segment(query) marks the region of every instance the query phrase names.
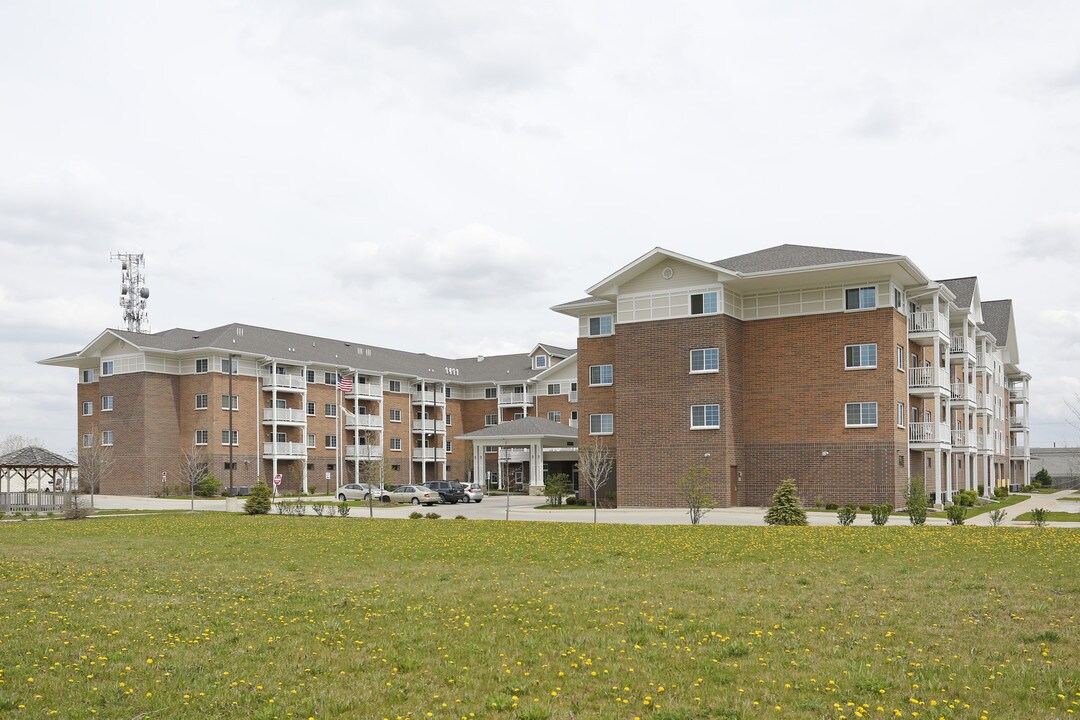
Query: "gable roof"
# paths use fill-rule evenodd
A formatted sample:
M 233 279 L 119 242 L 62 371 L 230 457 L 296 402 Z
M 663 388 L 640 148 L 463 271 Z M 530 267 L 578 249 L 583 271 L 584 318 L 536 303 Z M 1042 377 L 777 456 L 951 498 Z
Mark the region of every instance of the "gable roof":
M 577 429 L 564 424 L 555 422 L 545 418 L 529 416 L 524 418 L 483 428 L 457 437 L 461 439 L 472 439 L 476 440 L 502 438 L 534 438 L 538 436 L 571 439 L 576 441 L 578 434 Z
M 902 257 L 891 254 L 787 244 L 773 247 L 716 261 L 711 264 L 721 268 L 743 274 L 827 266 Z
M 1010 341 L 1010 330 L 1012 310 L 1012 302 L 1010 298 L 1005 300 L 987 301 L 982 302 L 983 317 L 984 321 L 979 324 L 980 328 L 993 334 L 999 346 L 1007 346 Z
M 977 277 L 971 277 L 950 279 L 936 281 L 949 289 L 956 297 L 955 301 L 958 307 L 965 309 L 971 308 L 973 298 L 977 284 Z

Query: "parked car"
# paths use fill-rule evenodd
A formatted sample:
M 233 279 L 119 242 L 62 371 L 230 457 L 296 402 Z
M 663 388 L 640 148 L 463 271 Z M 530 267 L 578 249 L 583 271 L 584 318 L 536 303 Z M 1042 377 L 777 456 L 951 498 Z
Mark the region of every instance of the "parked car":
M 418 505 L 421 504 L 432 506 L 440 502 L 440 497 L 437 491 L 421 486 L 406 485 L 394 489 L 389 495 L 390 500 L 397 503 L 410 503 Z
M 478 483 L 471 483 L 463 485 L 463 493 L 465 497 L 465 502 L 481 502 L 484 496 L 483 488 Z
M 461 487 L 461 484 L 453 481 L 429 481 L 424 486 L 438 493 L 443 503 L 456 504 L 464 501 L 465 497 Z
M 377 487 L 363 483 L 351 483 L 338 488 L 336 494 L 339 501 L 356 500 L 368 500 L 369 497 L 386 502 L 389 502 L 389 494 Z

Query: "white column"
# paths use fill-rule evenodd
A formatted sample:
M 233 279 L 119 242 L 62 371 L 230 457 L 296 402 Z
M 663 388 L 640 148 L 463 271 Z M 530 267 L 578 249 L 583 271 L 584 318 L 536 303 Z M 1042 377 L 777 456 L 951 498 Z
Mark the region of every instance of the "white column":
M 934 460 L 935 482 L 935 504 L 940 506 L 943 502 L 942 495 L 942 484 L 941 469 L 942 453 L 940 449 L 935 449 L 933 454 Z

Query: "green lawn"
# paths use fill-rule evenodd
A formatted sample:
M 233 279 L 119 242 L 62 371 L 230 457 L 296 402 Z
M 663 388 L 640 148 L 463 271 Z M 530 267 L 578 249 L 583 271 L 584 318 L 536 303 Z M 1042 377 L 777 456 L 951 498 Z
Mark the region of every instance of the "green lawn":
M 1044 519 L 1048 521 L 1065 522 L 1075 522 L 1080 523 L 1080 511 L 1073 512 L 1055 511 L 1048 511 Z M 1033 517 L 1031 512 L 1026 512 L 1016 517 L 1015 520 L 1020 521 L 1031 521 Z
M 639 526 L 517 522 L 262 516 L 207 513 L 7 524 L 1 527 L 0 715 L 5 717 L 122 718 L 448 718 L 686 720 L 694 718 L 1059 718 L 1080 710 L 1080 532 L 1059 529 L 958 527 L 810 528 Z

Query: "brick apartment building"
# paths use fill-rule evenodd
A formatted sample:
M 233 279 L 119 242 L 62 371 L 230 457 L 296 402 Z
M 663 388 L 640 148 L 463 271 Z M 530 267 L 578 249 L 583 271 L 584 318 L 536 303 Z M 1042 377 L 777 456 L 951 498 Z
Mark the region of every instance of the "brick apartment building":
M 579 446 L 601 441 L 615 451 L 614 487 L 620 506 L 669 506 L 681 504 L 674 482 L 695 466 L 705 467 L 721 506 L 767 504 L 781 479 L 795 477 L 804 501 L 902 504 L 909 475 L 923 477 L 936 502 L 948 501 L 956 491 L 1027 483 L 1029 375 L 1020 370 L 1011 300 L 982 301 L 976 277 L 932 281 L 906 256 L 786 245 L 709 263 L 657 247 L 588 289 L 588 297 L 552 308 L 578 319 Z
M 614 449 L 614 475 L 601 491 L 623 506 L 681 506 L 674 482 L 695 466 L 706 467 L 718 505 L 764 505 L 783 478 L 795 477 L 804 501 L 901 503 L 909 476 L 922 476 L 937 503 L 959 490 L 1024 484 L 1028 475 L 1028 375 L 1020 370 L 1011 300 L 983 301 L 976 277 L 932 281 L 905 256 L 789 245 L 781 246 L 710 263 L 656 248 L 588 289 L 588 297 L 552 308 L 579 320 L 577 351 L 539 343 L 527 354 L 451 359 L 238 324 L 197 331 L 179 328 L 151 334 L 107 329 L 80 351 L 40 362 L 78 370 L 79 447 L 110 447 L 116 465 L 102 492 L 152 495 L 179 472 L 184 452 L 202 451 L 215 475 L 240 487 L 281 475 L 284 491 L 331 491 L 378 462 L 388 485 L 443 479 L 517 483 L 539 493 L 545 472 L 568 472 L 577 486 L 573 432 L 580 447 L 599 441 Z
M 44 364 L 78 369 L 78 446 L 85 449 L 106 447 L 115 461 L 99 492 L 118 494 L 157 495 L 165 484 L 179 482 L 185 454 L 198 453 L 226 486 L 244 487 L 280 476 L 282 492 L 332 492 L 338 485 L 369 477 L 362 470 L 376 463 L 387 486 L 441 479 L 521 483 L 540 493 L 543 474 L 522 452 L 493 445 L 473 449 L 471 440 L 457 440 L 466 432 L 536 416 L 567 426 L 577 425 L 575 352 L 543 343 L 524 354 L 450 359 L 233 323 L 208 330 L 173 329 L 153 334 L 107 329 L 80 351 L 40 361 Z

